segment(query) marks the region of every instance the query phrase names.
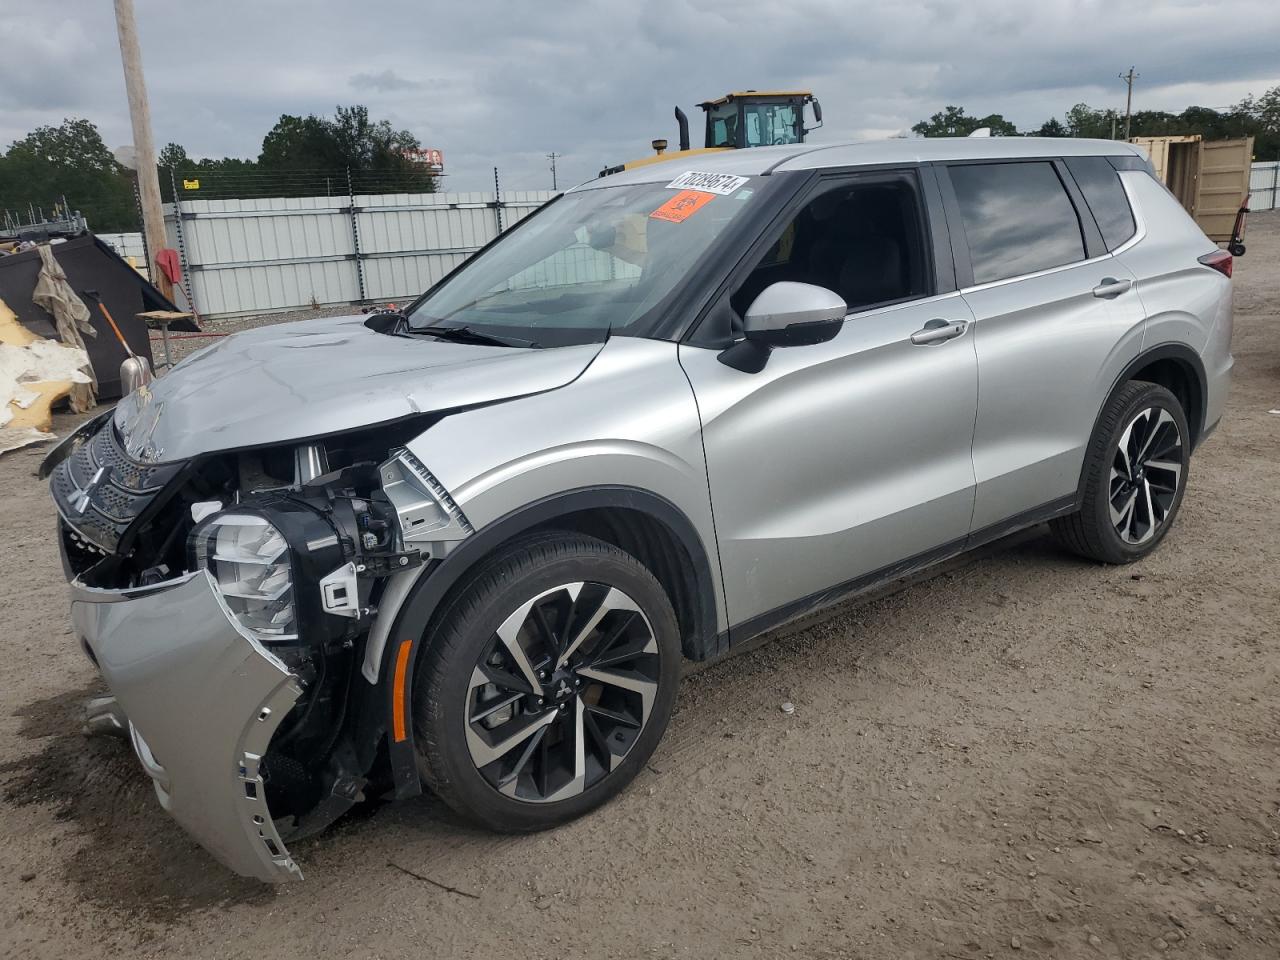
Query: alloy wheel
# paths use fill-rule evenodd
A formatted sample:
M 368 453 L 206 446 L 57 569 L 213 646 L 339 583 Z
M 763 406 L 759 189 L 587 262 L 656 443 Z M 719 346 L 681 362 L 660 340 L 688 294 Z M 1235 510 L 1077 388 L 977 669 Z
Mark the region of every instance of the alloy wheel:
M 485 645 L 472 672 L 465 703 L 466 740 L 472 761 L 484 779 L 503 795 L 529 802 L 554 802 L 580 795 L 618 767 L 645 728 L 658 688 L 660 653 L 651 625 L 634 600 L 615 586 L 587 581 L 558 585 L 521 604 L 505 619 Z
M 1110 517 L 1115 530 L 1125 542 L 1136 545 L 1144 543 L 1151 539 L 1165 522 L 1176 500 L 1183 473 L 1183 440 L 1176 421 L 1166 409 L 1154 406 L 1143 409 L 1133 417 L 1121 435 L 1110 469 L 1109 496 Z

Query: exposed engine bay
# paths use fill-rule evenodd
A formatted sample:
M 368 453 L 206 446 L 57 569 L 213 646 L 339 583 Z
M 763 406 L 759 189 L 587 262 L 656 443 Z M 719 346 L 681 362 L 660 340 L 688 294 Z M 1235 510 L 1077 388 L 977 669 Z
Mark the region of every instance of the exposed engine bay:
M 363 796 L 368 781 L 384 775 L 376 768 L 382 729 L 375 689 L 361 678 L 361 660 L 387 579 L 447 553 L 447 542 L 467 536 L 471 528 L 446 491 L 403 444 L 429 426 L 432 418 L 424 416 L 321 440 L 206 455 L 185 462 L 149 464 L 133 459 L 110 416 L 91 421 L 67 441 L 52 472 L 51 488 L 60 514 L 59 532 L 68 578 L 91 590 L 125 592 L 155 587 L 202 570 L 210 575 L 228 618 L 294 675 L 303 693 L 279 725 L 259 768 L 267 802 L 282 839 L 320 830 Z
M 276 883 L 301 875 L 284 841 L 321 830 L 362 798 L 415 796 L 422 789 L 409 713 L 415 646 L 423 637 L 435 569 L 475 531 L 449 493 L 413 451 L 430 449 L 422 435 L 457 413 L 556 389 L 578 378 L 603 347 L 597 342 L 547 349 L 493 346 L 472 337 L 396 336 L 381 317 L 347 316 L 255 328 L 210 344 L 65 438 L 42 464 L 60 517 L 59 542 L 70 589 L 74 634 L 112 692 L 87 706 L 87 727 L 128 735 L 164 809 L 222 863 L 240 873 Z M 391 638 L 402 617 L 413 615 L 413 626 Z

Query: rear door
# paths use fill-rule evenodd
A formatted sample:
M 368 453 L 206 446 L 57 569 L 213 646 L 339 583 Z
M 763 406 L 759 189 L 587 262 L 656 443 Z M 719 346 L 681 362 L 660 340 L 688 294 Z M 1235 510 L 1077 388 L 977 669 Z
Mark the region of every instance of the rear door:
M 1144 313 L 1134 288 L 1134 275 L 1108 251 L 1100 229 L 1065 161 L 1040 159 L 948 164 L 942 180 L 957 253 L 957 274 L 964 298 L 974 314 L 974 342 L 979 368 L 979 394 L 973 448 L 976 489 L 972 529 L 977 536 L 1009 524 L 1067 511 L 1073 507 L 1085 449 L 1100 405 L 1120 370 L 1140 350 Z M 1104 158 L 1089 158 L 1105 165 L 1119 190 L 1119 182 Z M 1127 232 L 1119 223 L 1110 228 L 1115 239 Z M 1127 233 L 1133 234 L 1131 213 Z
M 1208 237 L 1216 242 L 1230 241 L 1238 209 L 1243 205 L 1248 192 L 1252 163 L 1253 137 L 1237 139 L 1212 141 L 1201 141 L 1198 145 L 1198 165 L 1191 208 L 1192 216 Z

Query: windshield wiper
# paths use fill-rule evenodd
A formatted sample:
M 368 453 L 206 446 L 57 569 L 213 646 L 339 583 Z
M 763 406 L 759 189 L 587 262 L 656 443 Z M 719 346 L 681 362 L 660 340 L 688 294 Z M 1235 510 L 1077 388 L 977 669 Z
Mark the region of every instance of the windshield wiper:
M 533 347 L 539 346 L 536 342 L 514 338 L 500 337 L 480 331 L 468 326 L 429 325 L 421 327 L 411 327 L 410 332 L 414 334 L 427 334 L 443 340 L 475 344 L 510 347 L 516 346 Z

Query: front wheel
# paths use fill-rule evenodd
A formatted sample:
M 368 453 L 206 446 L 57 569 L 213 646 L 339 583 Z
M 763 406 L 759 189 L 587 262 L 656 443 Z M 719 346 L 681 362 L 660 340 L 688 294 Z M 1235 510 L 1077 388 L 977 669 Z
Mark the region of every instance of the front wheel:
M 449 601 L 427 643 L 412 695 L 421 772 L 427 784 L 456 811 L 501 832 L 546 829 L 583 814 L 608 800 L 632 780 L 654 751 L 674 707 L 680 662 L 679 634 L 671 604 L 654 576 L 635 558 L 602 540 L 566 532 L 545 534 L 511 544 L 481 566 Z
M 1057 539 L 1074 552 L 1091 559 L 1114 564 L 1130 563 L 1149 554 L 1167 533 L 1180 507 L 1188 474 L 1190 448 L 1188 424 L 1180 402 L 1168 389 L 1153 383 L 1134 381 L 1125 384 L 1107 404 L 1086 454 L 1083 501 L 1080 511 L 1051 522 L 1051 528 Z

